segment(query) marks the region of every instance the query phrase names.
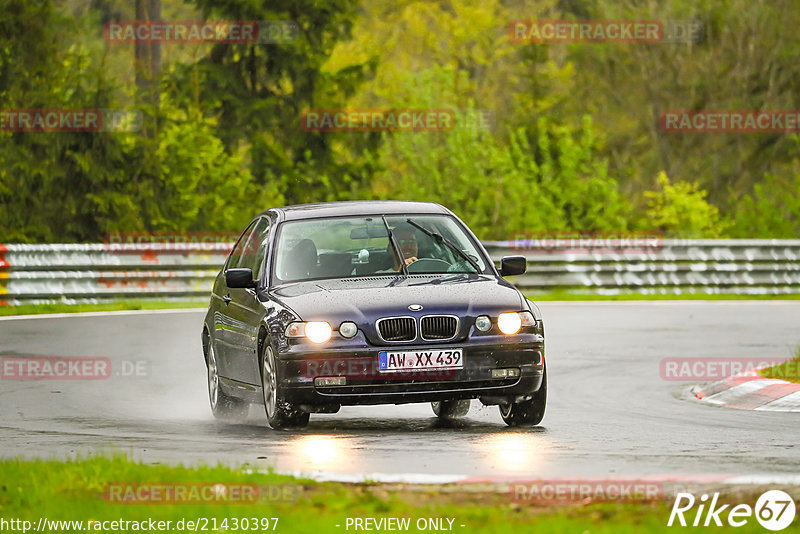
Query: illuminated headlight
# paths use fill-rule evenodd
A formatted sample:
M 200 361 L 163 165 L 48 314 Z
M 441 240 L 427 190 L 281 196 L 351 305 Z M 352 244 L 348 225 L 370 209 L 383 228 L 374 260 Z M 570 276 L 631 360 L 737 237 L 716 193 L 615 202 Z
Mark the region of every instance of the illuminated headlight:
M 358 329 L 356 324 L 352 322 L 342 322 L 339 327 L 339 332 L 342 336 L 346 338 L 350 338 L 354 337 L 357 333 Z
M 484 332 L 488 331 L 491 327 L 491 321 L 489 317 L 484 315 L 476 317 L 475 324 L 476 328 L 480 331 Z
M 522 327 L 535 326 L 536 322 L 531 313 L 527 311 L 522 312 L 515 312 L 501 313 L 498 317 L 498 327 L 504 334 L 509 335 L 517 333 Z
M 319 322 L 307 322 L 305 325 L 305 336 L 311 341 L 315 343 L 323 343 L 329 340 L 332 334 L 332 329 L 329 323 L 323 321 Z
M 315 343 L 323 343 L 329 340 L 332 334 L 332 329 L 329 323 L 322 321 L 314 321 L 310 322 L 295 322 L 288 325 L 285 332 L 286 337 L 295 338 L 305 337 Z

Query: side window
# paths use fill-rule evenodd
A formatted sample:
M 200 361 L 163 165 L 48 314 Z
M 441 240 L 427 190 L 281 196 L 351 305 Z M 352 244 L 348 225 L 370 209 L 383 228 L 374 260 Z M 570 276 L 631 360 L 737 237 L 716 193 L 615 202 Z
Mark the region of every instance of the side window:
M 259 278 L 268 243 L 270 222 L 267 217 L 259 219 L 248 239 L 240 258 L 238 265 L 239 268 L 250 268 L 254 274 L 254 277 Z
M 240 261 L 244 248 L 257 221 L 253 221 L 242 234 L 232 250 L 226 263 L 226 269 L 236 268 Z

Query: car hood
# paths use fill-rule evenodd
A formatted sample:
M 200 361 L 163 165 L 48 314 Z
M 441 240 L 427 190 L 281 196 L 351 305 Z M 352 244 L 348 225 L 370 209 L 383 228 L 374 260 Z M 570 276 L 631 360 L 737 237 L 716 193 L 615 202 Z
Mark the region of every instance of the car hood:
M 407 277 L 370 277 L 302 282 L 282 286 L 271 292 L 270 296 L 295 312 L 303 320 L 326 320 L 335 327 L 342 321 L 353 321 L 361 325 L 373 322 L 380 317 L 416 314 L 453 314 L 462 317 L 527 309 L 522 296 L 510 283 L 492 276 L 455 274 L 443 276 L 413 275 Z M 408 307 L 414 304 L 423 306 L 421 310 L 413 312 Z

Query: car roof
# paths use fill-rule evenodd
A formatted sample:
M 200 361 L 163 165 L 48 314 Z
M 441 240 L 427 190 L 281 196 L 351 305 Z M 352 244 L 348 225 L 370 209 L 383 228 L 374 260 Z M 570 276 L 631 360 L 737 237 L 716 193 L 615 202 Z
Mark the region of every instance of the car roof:
M 439 204 L 431 202 L 405 201 L 341 201 L 339 202 L 332 202 L 294 205 L 266 210 L 259 215 L 267 215 L 271 212 L 277 214 L 279 222 L 283 221 L 342 216 L 416 214 L 452 214 L 449 210 Z

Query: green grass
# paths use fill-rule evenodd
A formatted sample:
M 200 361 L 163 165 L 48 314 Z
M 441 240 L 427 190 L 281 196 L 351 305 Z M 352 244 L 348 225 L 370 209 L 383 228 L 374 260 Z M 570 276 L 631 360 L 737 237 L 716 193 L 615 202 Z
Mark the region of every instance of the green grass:
M 774 366 L 759 370 L 759 373 L 764 377 L 784 380 L 789 382 L 800 383 L 800 349 L 798 349 L 796 357 L 793 359 Z
M 247 473 L 245 469 L 229 469 L 221 466 L 192 468 L 135 464 L 121 457 L 95 458 L 68 462 L 7 460 L 0 461 L 0 518 L 28 520 L 36 525 L 41 516 L 51 520 L 117 520 L 138 521 L 150 518 L 163 521 L 191 520 L 216 518 L 218 524 L 227 517 L 231 531 L 233 518 L 279 518 L 276 531 L 308 533 L 346 532 L 346 518 L 366 518 L 410 517 L 413 521 L 409 532 L 419 532 L 413 525 L 418 518 L 454 518 L 453 532 L 487 532 L 621 533 L 673 531 L 666 524 L 672 502 L 642 503 L 575 503 L 556 506 L 512 502 L 507 491 L 492 490 L 485 486 L 444 485 L 362 484 L 321 483 L 274 474 Z M 172 484 L 200 483 L 255 484 L 264 497 L 246 504 L 123 504 L 108 502 L 106 495 L 109 484 L 123 485 L 127 483 Z M 763 531 L 757 523 L 750 521 L 740 532 Z
M 527 298 L 536 301 L 633 301 L 662 300 L 800 300 L 800 294 L 754 295 L 720 294 L 691 294 L 687 293 L 681 294 L 643 294 L 634 292 L 611 295 L 604 295 L 592 293 L 574 293 L 567 290 L 555 290 L 550 292 L 540 293 L 526 293 Z
M 152 300 L 141 299 L 143 300 L 122 300 L 105 303 L 93 304 L 42 304 L 38 305 L 30 304 L 15 306 L 0 306 L 0 316 L 40 314 L 88 312 L 134 310 L 176 309 L 185 308 L 203 308 L 208 306 L 208 299 L 199 300 L 199 299 L 180 301 Z

